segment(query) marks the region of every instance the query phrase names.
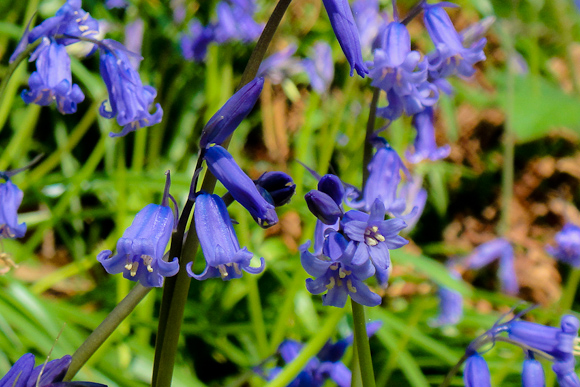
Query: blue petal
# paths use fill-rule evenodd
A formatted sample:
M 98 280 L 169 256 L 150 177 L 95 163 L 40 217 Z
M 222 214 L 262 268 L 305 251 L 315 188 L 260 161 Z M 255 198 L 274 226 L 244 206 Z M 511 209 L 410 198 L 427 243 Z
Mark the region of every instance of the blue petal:
M 327 293 L 322 297 L 324 306 L 333 306 L 341 308 L 345 306 L 348 296 L 348 294 L 344 286 L 334 286 L 333 288 L 329 289 Z
M 466 361 L 464 375 L 464 379 L 465 387 L 491 387 L 490 375 L 488 367 L 486 361 L 480 355 L 476 353 L 476 354 L 469 356 Z
M 19 359 L 2 379 L 0 379 L 0 386 L 5 387 L 25 387 L 28 380 L 33 369 L 34 365 L 34 354 L 28 353 L 19 358 Z
M 356 280 L 352 280 L 352 287 L 357 290 L 355 292 L 349 291 L 348 293 L 352 299 L 354 301 L 362 305 L 372 307 L 380 305 L 382 301 L 381 297 L 377 294 L 371 291 L 367 285 L 364 282 Z

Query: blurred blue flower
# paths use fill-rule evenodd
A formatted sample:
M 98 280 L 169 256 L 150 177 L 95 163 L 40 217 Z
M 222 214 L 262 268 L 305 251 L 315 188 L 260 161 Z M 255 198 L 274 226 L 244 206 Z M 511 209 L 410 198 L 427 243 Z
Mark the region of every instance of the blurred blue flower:
M 526 355 L 527 358 L 524 360 L 522 374 L 522 387 L 545 387 L 545 380 L 544 371 L 542 366 L 540 362 L 534 359 L 533 355 L 531 352 Z
M 421 112 L 425 107 L 434 105 L 439 96 L 437 87 L 427 81 L 428 73 L 428 64 L 418 51 L 411 51 L 411 44 L 410 35 L 406 27 L 401 23 L 395 21 L 388 24 L 377 38 L 378 47 L 374 52 L 374 58 L 369 75 L 372 80 L 371 85 L 379 88 L 387 93 L 388 106 L 379 108 L 376 113 L 389 120 L 394 120 L 398 118 L 404 113 L 411 115 Z
M 379 12 L 379 0 L 355 0 L 352 5 L 352 8 L 355 20 L 359 30 L 360 40 L 363 52 L 370 52 L 373 43 L 376 38 L 377 37 L 382 26 L 386 24 L 387 15 Z
M 413 176 L 410 180 L 404 183 L 399 190 L 399 197 L 406 199 L 406 210 L 404 214 L 399 216 L 404 219 L 407 224 L 405 230 L 406 234 L 413 230 L 413 229 L 421 217 L 426 204 L 428 193 L 422 186 L 422 177 L 418 176 Z
M 106 0 L 105 5 L 105 7 L 109 9 L 120 8 L 125 8 L 130 4 L 125 0 Z
M 297 46 L 294 44 L 290 44 L 281 50 L 276 52 L 263 60 L 259 67 L 257 74 L 260 77 L 266 77 L 274 84 L 280 84 L 287 78 L 293 75 L 302 72 L 303 68 L 299 59 L 293 56 L 297 50 Z
M 35 359 L 33 353 L 26 353 L 15 363 L 5 376 L 0 379 L 0 387 L 53 387 L 68 386 L 105 387 L 105 385 L 87 382 L 64 382 L 62 381 L 71 363 L 72 357 L 68 355 L 34 367 Z
M 320 41 L 315 43 L 311 50 L 310 56 L 302 61 L 302 65 L 309 78 L 313 90 L 320 94 L 326 93 L 332 82 L 334 77 L 334 64 L 332 58 L 332 51 L 330 45 L 322 41 Z
M 450 3 L 444 2 L 436 4 L 424 6 L 424 21 L 428 32 L 435 46 L 435 51 L 431 53 L 427 56 L 429 64 L 429 74 L 433 79 L 444 78 L 453 75 L 458 75 L 464 77 L 468 77 L 474 74 L 475 70 L 472 66 L 477 62 L 485 60 L 485 55 L 482 50 L 486 43 L 486 39 L 482 38 L 473 43 L 468 47 L 464 47 L 461 36 L 457 32 L 450 19 L 443 7 L 450 6 Z
M 217 5 L 216 9 L 217 17 L 217 21 L 212 26 L 216 42 L 220 44 L 233 41 L 240 41 L 248 44 L 258 38 L 262 31 L 264 26 L 255 22 L 253 18 L 255 7 L 249 7 L 254 2 L 238 1 L 220 1 Z
M 246 116 L 250 113 L 257 101 L 263 88 L 264 82 L 263 78 L 257 77 L 245 85 L 232 96 L 211 118 L 205 126 L 202 132 L 200 140 L 200 147 L 205 148 L 213 144 L 221 145 L 235 130 Z
M 394 219 L 385 220 L 385 209 L 383 204 L 378 198 L 372 206 L 369 214 L 355 210 L 348 211 L 342 219 L 341 222 L 345 234 L 353 241 L 357 241 L 356 251 L 352 259 L 352 264 L 357 265 L 361 265 L 368 261 L 370 257 L 375 267 L 381 270 L 387 270 L 390 266 L 390 255 L 389 250 L 400 248 L 409 242 L 405 239 L 397 234 L 406 227 L 406 223 L 401 219 L 396 218 Z
M 412 123 L 415 128 L 417 133 L 414 141 L 413 150 L 414 152 L 407 151 L 406 156 L 407 160 L 412 163 L 417 163 L 426 159 L 434 161 L 447 157 L 451 150 L 450 145 L 445 145 L 441 147 L 437 147 L 435 140 L 434 115 L 433 109 L 427 106 L 424 110 L 414 115 Z
M 477 353 L 472 353 L 468 358 L 465 363 L 464 378 L 465 387 L 491 387 L 490 373 L 487 364 L 485 360 L 482 356 Z
M 142 18 L 137 18 L 132 22 L 127 24 L 125 27 L 124 36 L 125 34 L 124 43 L 127 51 L 134 53 L 139 55 L 129 55 L 129 61 L 134 70 L 138 70 L 140 65 L 143 39 L 144 35 L 145 24 Z
M 64 45 L 59 44 L 44 37 L 42 44 L 34 51 L 29 60 L 36 61 L 37 71 L 33 72 L 29 79 L 29 84 L 30 90 L 22 90 L 21 97 L 26 104 L 33 103 L 43 106 L 47 106 L 56 101 L 57 109 L 63 114 L 70 114 L 76 112 L 77 108 L 77 104 L 83 101 L 85 96 L 77 84 L 72 83 L 71 67 L 71 62 Z
M 514 257 L 514 251 L 510 242 L 503 238 L 497 238 L 480 245 L 474 249 L 472 254 L 465 258 L 467 268 L 477 270 L 499 259 L 499 271 L 498 275 L 502 289 L 505 293 L 514 295 L 518 293 L 519 287 L 517 277 L 515 272 Z
M 236 201 L 246 208 L 259 225 L 264 228 L 274 225 L 278 222 L 278 218 L 274 206 L 264 199 L 257 189 L 255 184 L 241 169 L 227 150 L 217 144 L 216 146 L 205 149 L 204 158 L 210 171 L 225 187 Z
M 180 41 L 180 45 L 184 59 L 200 62 L 204 61 L 207 54 L 207 50 L 210 43 L 214 41 L 215 37 L 213 28 L 210 26 L 203 26 L 199 20 L 194 19 L 189 22 L 188 33 L 181 34 Z
M 24 236 L 27 228 L 25 223 L 18 224 L 18 217 L 17 212 L 23 198 L 23 192 L 14 184 L 10 180 L 6 179 L 4 183 L 0 184 L 0 243 L 2 238 L 20 238 Z
M 362 57 L 359 34 L 348 0 L 323 0 L 323 3 L 329 17 L 333 29 L 339 43 L 351 68 L 350 76 L 352 76 L 355 70 L 363 79 L 368 70 Z
M 163 112 L 160 105 L 156 104 L 154 113 L 149 113 L 149 108 L 153 103 L 157 91 L 152 86 L 143 86 L 139 75 L 132 66 L 127 55 L 136 55 L 126 50 L 123 45 L 113 40 L 107 39 L 101 42 L 100 71 L 109 93 L 109 100 L 102 103 L 99 110 L 100 115 L 108 119 L 116 117 L 118 124 L 124 128 L 120 133 L 109 133 L 111 137 L 123 136 L 142 127 L 151 126 L 160 122 L 162 118 Z
M 277 171 L 272 171 L 263 173 L 255 182 L 261 195 L 271 204 L 277 207 L 287 204 L 295 193 L 296 187 L 291 176 L 283 172 Z
M 439 312 L 437 317 L 429 322 L 430 326 L 434 327 L 450 325 L 454 325 L 458 323 L 463 316 L 463 298 L 460 293 L 452 289 L 440 286 L 438 291 L 439 303 Z M 461 279 L 460 275 L 454 268 L 449 268 L 452 277 L 459 279 Z
M 375 306 L 381 304 L 381 297 L 371 291 L 363 281 L 375 273 L 375 268 L 368 259 L 359 265 L 353 264 L 353 259 L 356 248 L 355 242 L 349 242 L 339 233 L 331 231 L 324 242 L 323 251 L 321 255 L 314 255 L 308 251 L 310 240 L 300 247 L 302 265 L 307 273 L 317 279 L 306 279 L 306 287 L 311 294 L 318 294 L 327 292 L 323 297 L 323 305 L 329 305 L 343 308 L 349 295 L 357 303 L 368 306 Z
M 235 278 L 241 278 L 243 270 L 252 274 L 259 274 L 264 270 L 265 266 L 264 258 L 260 258 L 262 264 L 258 267 L 251 267 L 250 262 L 253 254 L 245 248 L 241 249 L 225 204 L 218 195 L 202 193 L 196 197 L 194 213 L 195 227 L 206 262 L 206 268 L 199 276 L 192 271 L 192 261 L 187 265 L 186 269 L 190 276 L 198 280 L 204 280 L 210 278 L 221 277 L 223 281 Z
M 177 274 L 179 267 L 178 259 L 174 258 L 170 263 L 164 260 L 164 252 L 171 236 L 175 224 L 174 213 L 168 204 L 170 179 L 168 173 L 165 188 L 162 205 L 149 204 L 138 213 L 130 226 L 124 233 L 117 243 L 117 254 L 111 257 L 112 253 L 109 249 L 98 253 L 97 259 L 109 274 L 123 273 L 124 277 L 133 281 L 139 281 L 144 287 L 161 287 L 163 283 L 163 278 Z
M 555 258 L 561 261 L 576 267 L 580 267 L 580 227 L 571 223 L 566 223 L 561 231 L 555 235 L 556 246 L 546 246 L 546 251 Z

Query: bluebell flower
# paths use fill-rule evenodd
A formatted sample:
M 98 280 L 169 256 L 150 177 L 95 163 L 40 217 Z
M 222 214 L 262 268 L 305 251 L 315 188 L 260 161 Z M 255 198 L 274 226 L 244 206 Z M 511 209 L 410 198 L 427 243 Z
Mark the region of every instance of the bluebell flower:
M 399 197 L 406 199 L 406 209 L 405 214 L 401 215 L 407 224 L 406 233 L 410 232 L 418 222 L 424 210 L 428 195 L 427 191 L 422 186 L 422 178 L 419 176 L 413 176 L 412 179 L 404 183 L 399 190 Z
M 176 257 L 170 262 L 164 260 L 164 253 L 171 236 L 175 223 L 174 212 L 168 204 L 170 179 L 168 173 L 165 188 L 162 205 L 149 204 L 138 213 L 130 226 L 124 233 L 117 243 L 117 254 L 111 257 L 112 253 L 109 249 L 98 253 L 97 259 L 109 274 L 123 273 L 124 277 L 133 281 L 139 281 L 144 287 L 161 287 L 163 283 L 163 277 L 168 277 L 177 274 L 180 266 Z
M 320 94 L 326 93 L 332 82 L 334 77 L 334 64 L 332 58 L 332 51 L 330 45 L 322 41 L 320 41 L 315 43 L 311 50 L 310 56 L 302 61 L 302 65 L 309 78 L 313 90 Z
M 65 46 L 45 37 L 40 46 L 36 49 L 31 57 L 31 61 L 35 60 L 37 71 L 33 72 L 29 79 L 29 84 L 30 90 L 23 90 L 21 96 L 24 102 L 28 104 L 33 103 L 43 106 L 47 106 L 54 102 L 61 113 L 66 114 L 70 114 L 76 112 L 77 108 L 77 103 L 84 101 L 84 95 L 78 85 L 72 83 L 71 66 L 71 62 L 66 50 Z
M 452 289 L 440 286 L 438 291 L 439 303 L 439 312 L 437 317 L 429 322 L 429 325 L 434 327 L 457 324 L 463 316 L 463 298 L 460 293 Z M 454 269 L 450 267 L 450 273 L 453 278 L 461 279 L 460 274 Z
M 433 109 L 427 106 L 424 110 L 414 115 L 412 123 L 415 128 L 417 133 L 414 141 L 413 152 L 407 151 L 406 156 L 407 160 L 414 164 L 427 159 L 434 161 L 447 157 L 449 154 L 451 149 L 449 145 L 445 145 L 441 147 L 437 147 L 435 140 L 434 115 Z
M 261 175 L 255 182 L 255 183 L 263 197 L 265 197 L 267 201 L 277 207 L 287 204 L 295 193 L 296 187 L 291 176 L 283 172 L 277 171 L 269 171 Z
M 259 267 L 251 267 L 250 262 L 253 254 L 245 248 L 241 249 L 225 204 L 218 195 L 202 193 L 196 197 L 194 213 L 195 227 L 206 262 L 206 269 L 198 276 L 192 270 L 192 261 L 187 266 L 187 271 L 190 276 L 198 280 L 204 280 L 210 278 L 221 277 L 223 281 L 235 278 L 241 278 L 243 270 L 252 274 L 259 274 L 264 270 L 265 266 L 264 258 L 260 258 L 261 263 Z
M 396 195 L 401 181 L 401 172 L 408 176 L 410 176 L 408 171 L 397 152 L 387 144 L 384 145 L 380 145 L 367 167 L 369 173 L 369 177 L 366 181 L 362 196 L 355 199 L 351 199 L 347 200 L 347 204 L 356 209 L 361 209 L 368 212 L 376 200 L 380 200 L 385 208 L 385 212 L 391 213 L 398 217 L 406 210 L 406 198 L 401 195 Z M 348 196 L 354 196 L 351 191 Z
M 387 15 L 379 13 L 379 4 L 378 0 L 355 0 L 352 5 L 353 14 L 359 31 L 361 45 L 363 52 L 370 51 L 374 40 L 376 39 L 382 26 L 386 24 Z
M 100 59 L 100 72 L 109 92 L 109 100 L 102 103 L 99 110 L 100 115 L 108 119 L 116 117 L 118 124 L 124 128 L 120 133 L 109 133 L 111 137 L 123 136 L 142 127 L 152 126 L 160 122 L 162 118 L 163 112 L 160 105 L 156 104 L 154 113 L 149 113 L 149 108 L 153 103 L 157 92 L 152 86 L 143 86 L 139 75 L 132 66 L 127 55 L 135 55 L 126 50 L 124 46 L 113 40 L 106 39 L 101 42 L 100 48 L 101 52 Z
M 200 62 L 204 61 L 206 57 L 209 44 L 215 40 L 213 26 L 203 26 L 199 20 L 194 19 L 189 23 L 188 32 L 181 35 L 180 40 L 180 45 L 184 59 Z
M 379 46 L 374 52 L 374 58 L 369 76 L 372 80 L 371 85 L 379 88 L 387 93 L 388 106 L 379 108 L 377 114 L 392 121 L 398 118 L 404 113 L 411 115 L 421 112 L 425 107 L 434 105 L 438 98 L 439 94 L 436 86 L 428 82 L 428 64 L 418 51 L 411 51 L 411 42 L 409 33 L 405 25 L 393 20 L 381 33 L 377 41 Z
M 17 212 L 23 198 L 23 192 L 13 183 L 9 179 L 0 185 L 0 242 L 2 238 L 20 238 L 24 236 L 27 228 L 25 223 L 18 223 L 18 217 Z
M 488 31 L 496 20 L 496 16 L 488 16 L 470 25 L 461 31 L 459 33 L 463 46 L 470 46 L 474 43 L 482 39 L 486 35 Z
M 259 37 L 263 29 L 263 25 L 255 22 L 253 18 L 253 10 L 246 7 L 238 1 L 220 1 L 217 5 L 216 10 L 217 16 L 217 20 L 213 27 L 215 39 L 220 44 L 233 41 L 240 41 L 246 43 L 250 43 Z
M 334 225 L 343 215 L 343 211 L 339 204 L 337 204 L 333 198 L 327 194 L 318 190 L 312 190 L 305 195 L 305 200 L 310 211 L 322 222 L 327 225 Z
M 508 294 L 517 294 L 519 288 L 514 265 L 514 251 L 510 242 L 503 238 L 497 238 L 480 245 L 474 249 L 472 254 L 465 258 L 467 268 L 476 270 L 488 265 L 494 261 L 499 260 L 499 278 L 501 285 L 503 291 Z
M 541 363 L 534 359 L 533 354 L 528 354 L 526 359 L 524 360 L 522 374 L 522 387 L 545 387 L 545 380 L 544 371 Z
M 351 68 L 350 76 L 352 76 L 355 70 L 363 78 L 368 71 L 362 57 L 359 34 L 348 0 L 323 0 L 324 6 L 328 14 L 330 21 L 332 27 L 339 43 Z
M 109 9 L 120 8 L 124 8 L 128 7 L 129 3 L 125 0 L 106 0 L 105 5 L 105 7 Z
M 561 231 L 555 235 L 556 246 L 546 246 L 546 251 L 551 255 L 558 260 L 569 264 L 576 267 L 580 267 L 580 227 L 571 223 L 566 223 Z
M 377 269 L 384 270 L 390 268 L 390 255 L 389 250 L 400 248 L 409 242 L 405 239 L 397 234 L 406 227 L 406 223 L 402 219 L 396 218 L 394 219 L 384 220 L 385 210 L 383 203 L 377 199 L 371 208 L 370 214 L 365 213 L 355 210 L 348 211 L 344 216 L 341 222 L 345 234 L 352 240 L 358 242 L 355 255 L 352 260 L 354 265 L 361 265 L 370 258 Z
M 26 353 L 16 362 L 4 377 L 0 378 L 0 387 L 53 387 L 68 386 L 105 387 L 105 385 L 87 382 L 64 382 L 62 381 L 71 363 L 72 358 L 69 354 L 61 358 L 50 361 L 45 364 L 41 364 L 35 367 L 35 359 L 33 353 Z
M 325 240 L 322 254 L 317 256 L 308 251 L 310 244 L 309 240 L 300 247 L 302 265 L 307 273 L 317 279 L 306 279 L 306 286 L 309 292 L 313 294 L 327 293 L 323 295 L 323 305 L 329 305 L 343 308 L 349 295 L 358 304 L 369 306 L 375 306 L 381 304 L 381 297 L 371 291 L 363 281 L 375 274 L 375 269 L 369 260 L 363 262 L 359 265 L 353 264 L 353 259 L 356 249 L 356 243 L 347 241 L 340 233 L 331 231 Z
M 297 50 L 297 46 L 294 44 L 290 44 L 281 50 L 276 52 L 263 60 L 259 67 L 257 74 L 260 77 L 265 77 L 269 79 L 272 84 L 280 84 L 288 77 L 303 71 L 301 61 L 293 56 Z
M 273 205 L 263 198 L 256 187 L 255 183 L 244 173 L 227 150 L 220 146 L 216 145 L 205 150 L 204 158 L 210 171 L 225 187 L 236 201 L 246 208 L 259 225 L 264 228 L 270 227 L 278 222 L 278 218 Z
M 449 2 L 444 4 L 424 5 L 424 21 L 428 32 L 435 46 L 435 51 L 428 55 L 429 69 L 429 76 L 435 79 L 447 77 L 453 75 L 468 77 L 474 74 L 475 70 L 472 66 L 477 62 L 485 60 L 485 55 L 482 50 L 486 43 L 486 39 L 482 38 L 468 47 L 464 47 L 462 39 L 455 29 L 443 6 L 449 6 Z
M 235 130 L 246 116 L 251 112 L 261 93 L 264 83 L 264 78 L 257 77 L 244 86 L 233 95 L 212 117 L 205 126 L 202 132 L 200 140 L 200 147 L 205 148 L 214 144 L 221 145 Z
M 465 363 L 464 378 L 465 387 L 491 387 L 490 372 L 485 359 L 476 352 L 468 357 Z
M 319 179 L 318 186 L 318 190 L 325 193 L 331 197 L 336 203 L 336 204 L 340 206 L 344 198 L 345 194 L 345 190 L 342 181 L 336 175 L 330 174 L 326 174 Z

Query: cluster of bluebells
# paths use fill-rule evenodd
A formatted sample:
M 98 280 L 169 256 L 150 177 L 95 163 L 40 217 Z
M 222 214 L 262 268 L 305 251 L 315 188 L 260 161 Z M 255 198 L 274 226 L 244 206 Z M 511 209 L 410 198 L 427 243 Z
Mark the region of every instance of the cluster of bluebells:
M 62 382 L 70 365 L 72 359 L 70 355 L 41 364 L 35 367 L 35 356 L 31 353 L 27 353 L 21 357 L 12 367 L 5 376 L 0 379 L 0 387 L 72 387 L 76 386 L 95 387 L 106 387 L 105 385 L 91 382 Z
M 265 172 L 256 182 L 245 174 L 228 151 L 222 145 L 251 111 L 258 99 L 265 81 L 259 76 L 237 91 L 215 114 L 203 129 L 200 139 L 201 156 L 206 163 L 208 169 L 226 188 L 229 196 L 244 207 L 261 227 L 268 229 L 279 221 L 275 209 L 287 203 L 295 192 L 295 185 L 287 174 L 280 172 Z M 177 258 L 166 259 L 164 253 L 178 218 L 169 206 L 170 195 L 169 190 L 170 182 L 168 173 L 162 205 L 150 204 L 140 211 L 117 244 L 117 254 L 113 256 L 111 250 L 104 250 L 97 257 L 107 272 L 114 274 L 122 272 L 125 278 L 136 281 L 147 287 L 162 287 L 164 277 L 173 276 L 180 270 Z M 223 198 L 217 195 L 195 190 L 197 179 L 197 172 L 193 179 L 190 197 L 195 203 L 194 213 L 195 229 L 206 260 L 206 267 L 200 275 L 193 273 L 192 262 L 185 267 L 190 276 L 199 280 L 217 277 L 226 280 L 242 277 L 242 270 L 256 275 L 264 270 L 265 262 L 261 257 L 259 268 L 250 266 L 253 254 L 240 246 Z
M 329 378 L 333 381 L 340 387 L 347 387 L 351 386 L 352 373 L 344 363 L 340 361 L 348 347 L 353 344 L 353 334 L 348 337 L 334 342 L 328 341 L 316 356 L 309 360 L 307 364 L 294 380 L 287 386 L 292 387 L 320 387 L 324 385 Z M 287 339 L 280 344 L 278 351 L 283 364 L 291 363 L 298 355 L 303 346 L 303 344 L 294 340 Z M 261 367 L 256 367 L 255 371 L 269 381 L 273 379 L 282 371 L 282 367 L 277 366 L 269 370 L 265 370 Z M 367 336 L 372 336 L 381 326 L 380 322 L 367 323 Z
M 209 44 L 214 43 L 219 45 L 238 41 L 246 44 L 252 42 L 258 38 L 262 31 L 263 25 L 259 24 L 254 20 L 254 16 L 257 10 L 257 6 L 255 0 L 222 0 L 215 6 L 216 18 L 212 22 L 205 26 L 196 18 L 192 19 L 189 24 L 189 31 L 181 36 L 180 43 L 182 53 L 185 59 L 200 62 L 204 61 L 206 56 Z
M 111 133 L 111 137 L 122 136 L 141 127 L 151 126 L 161 121 L 163 112 L 159 104 L 155 105 L 153 113 L 149 112 L 157 92 L 152 86 L 143 86 L 140 77 L 131 61 L 138 63 L 141 59 L 140 56 L 127 50 L 121 43 L 110 39 L 98 40 L 99 30 L 99 23 L 81 8 L 81 0 L 68 0 L 56 13 L 53 17 L 47 19 L 31 30 L 27 29 L 10 59 L 11 63 L 20 57 L 32 43 L 38 45 L 30 55 L 30 60 L 36 63 L 36 71 L 32 73 L 29 79 L 29 89 L 23 91 L 21 95 L 24 102 L 47 106 L 55 102 L 57 109 L 64 114 L 76 113 L 77 104 L 83 101 L 85 96 L 78 85 L 72 83 L 71 62 L 66 46 L 82 42 L 88 42 L 94 46 L 90 53 L 98 49 L 100 56 L 100 72 L 109 94 L 109 99 L 100 106 L 99 113 L 107 119 L 116 118 L 119 125 L 123 127 L 121 133 Z
M 521 320 L 522 312 L 507 322 L 501 322 L 502 318 L 490 329 L 471 343 L 466 350 L 467 357 L 464 374 L 465 385 L 486 387 L 491 386 L 489 369 L 485 360 L 478 351 L 487 344 L 502 341 L 518 346 L 523 350 L 525 357 L 522 374 L 522 387 L 538 387 L 545 386 L 543 369 L 536 357 L 544 358 L 552 363 L 552 368 L 561 387 L 580 387 L 580 381 L 575 371 L 575 356 L 580 354 L 578 331 L 580 324 L 579 319 L 572 315 L 565 315 L 561 318 L 560 327 L 552 327 Z

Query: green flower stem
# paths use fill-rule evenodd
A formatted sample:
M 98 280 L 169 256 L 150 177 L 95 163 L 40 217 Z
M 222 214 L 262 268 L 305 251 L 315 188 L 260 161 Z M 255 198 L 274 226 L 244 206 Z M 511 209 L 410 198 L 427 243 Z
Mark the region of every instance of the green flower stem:
M 366 321 L 364 309 L 364 306 L 357 303 L 351 299 L 355 341 L 354 342 L 356 346 L 355 348 L 359 361 L 363 387 L 375 387 L 374 371 L 373 368 L 369 342 L 366 329 Z
M 183 242 L 185 231 L 193 205 L 193 200 L 191 197 L 187 202 L 179 220 L 178 227 L 172 238 L 170 257 L 180 257 L 180 270 L 176 276 L 167 278 L 165 282 L 161 306 L 155 351 L 152 383 L 152 387 L 170 387 L 172 379 L 181 326 L 191 280 L 187 273 L 184 269 L 187 263 L 194 261 L 199 244 L 193 221 L 190 226 L 190 231 Z M 282 18 L 291 0 L 280 0 L 267 23 L 256 45 L 242 76 L 238 89 L 242 87 L 255 78 L 260 64 Z M 215 188 L 216 179 L 211 173 L 207 173 L 202 184 L 202 189 L 211 194 Z M 198 159 L 195 170 L 201 167 L 202 160 Z M 226 149 L 230 141 L 226 141 L 223 145 Z
M 5 97 L 4 93 L 11 78 L 14 73 L 20 64 L 22 62 L 35 50 L 42 41 L 40 38 L 36 41 L 28 45 L 25 50 L 21 52 L 11 64 L 10 64 L 6 73 L 0 84 L 0 97 L 1 101 L 0 104 L 2 104 Z
M 245 280 L 248 287 L 248 304 L 250 316 L 257 341 L 259 354 L 261 358 L 265 358 L 269 355 L 268 344 L 268 339 L 266 333 L 266 327 L 264 323 L 263 313 L 258 285 L 258 278 L 254 276 L 251 275 L 245 276 Z
M 272 330 L 272 333 L 270 341 L 270 353 L 274 353 L 285 338 L 288 325 L 288 321 L 290 321 L 294 311 L 296 294 L 303 288 L 306 277 L 305 276 L 304 271 L 295 271 L 295 276 L 285 297 L 284 302 L 281 307 L 277 312 L 277 319 Z
M 89 336 L 79 348 L 75 352 L 72 356 L 71 364 L 63 381 L 70 381 L 80 369 L 129 314 L 133 311 L 140 301 L 144 299 L 151 289 L 142 286 L 138 282 L 129 293 L 111 312 L 103 321 Z
M 572 309 L 573 304 L 580 281 L 580 268 L 573 267 L 568 279 L 560 301 L 560 308 L 564 313 Z
M 305 366 L 309 360 L 317 354 L 328 340 L 334 331 L 337 324 L 346 312 L 346 308 L 335 308 L 329 315 L 326 321 L 319 331 L 319 333 L 310 340 L 302 349 L 296 358 L 291 363 L 287 364 L 279 374 L 272 380 L 264 387 L 285 387 L 296 377 Z

